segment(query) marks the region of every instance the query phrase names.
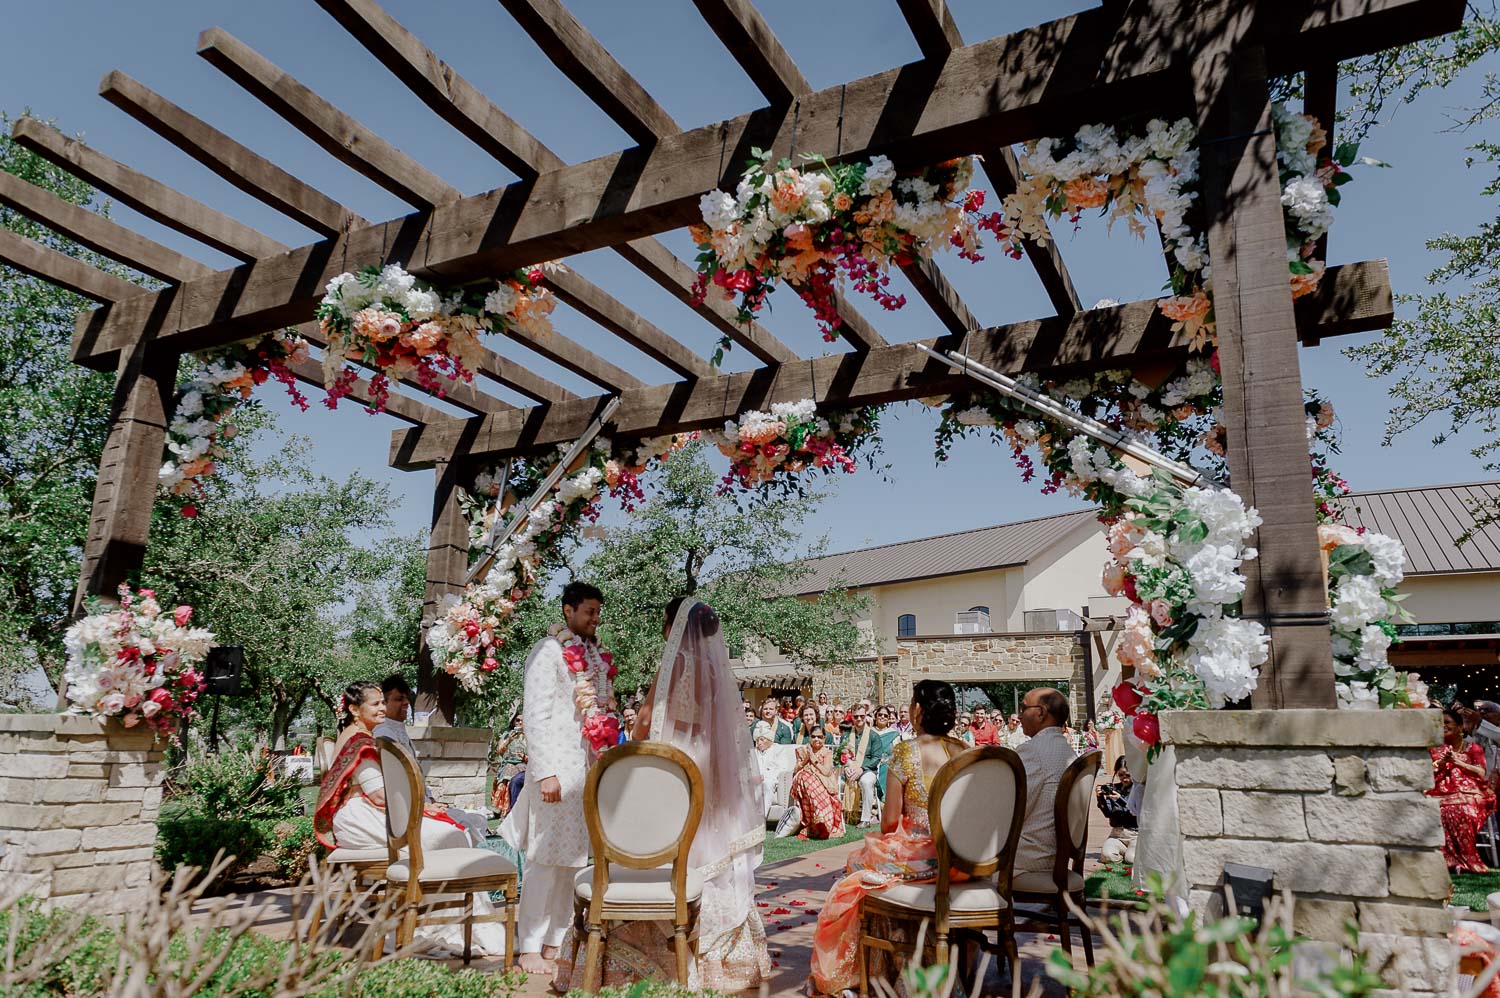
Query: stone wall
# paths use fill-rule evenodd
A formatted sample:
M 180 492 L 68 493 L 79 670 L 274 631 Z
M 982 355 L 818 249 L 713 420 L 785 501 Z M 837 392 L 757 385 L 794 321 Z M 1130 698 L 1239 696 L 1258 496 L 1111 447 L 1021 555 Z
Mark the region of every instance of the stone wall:
M 153 852 L 162 791 L 164 745 L 151 732 L 69 715 L 0 715 L 0 844 L 5 848 L 0 864 L 9 888 L 17 888 L 58 907 L 83 908 L 97 915 L 117 915 L 138 908 L 154 874 Z
M 409 733 L 420 758 L 421 765 L 428 788 L 438 801 L 471 810 L 483 810 L 489 806 L 489 778 L 488 757 L 492 734 L 488 729 L 430 726 L 418 726 L 410 729 Z
M 937 679 L 957 683 L 1017 681 L 1069 681 L 1074 716 L 1086 716 L 1083 648 L 1074 632 L 1026 632 L 997 634 L 922 636 L 897 640 L 896 655 L 884 657 L 884 701 L 899 704 L 908 702 L 915 682 L 925 679 Z M 812 684 L 816 692 L 842 698 L 845 703 L 876 697 L 876 661 L 869 659 L 815 673 Z
M 1434 784 L 1428 746 L 1439 743 L 1440 723 L 1437 711 L 1281 710 L 1164 713 L 1162 739 L 1175 748 L 1177 798 L 1190 906 L 1213 915 L 1223 910 L 1222 873 L 1226 861 L 1274 870 L 1276 890 L 1290 889 L 1297 897 L 1294 928 L 1300 936 L 1344 944 L 1346 922 L 1357 922 L 1360 946 L 1380 963 L 1394 953 L 1387 983 L 1414 993 L 1445 992 L 1455 970 L 1452 948 L 1445 939 L 1453 920 L 1446 907 L 1451 885 L 1440 849 L 1443 838 L 1438 802 L 1421 792 Z

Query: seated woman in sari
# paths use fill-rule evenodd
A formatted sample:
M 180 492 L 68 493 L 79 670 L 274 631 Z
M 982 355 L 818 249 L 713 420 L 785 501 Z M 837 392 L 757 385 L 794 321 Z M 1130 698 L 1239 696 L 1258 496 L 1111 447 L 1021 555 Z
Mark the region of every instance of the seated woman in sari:
M 1489 870 L 1476 851 L 1476 835 L 1495 807 L 1495 797 L 1485 778 L 1485 756 L 1482 748 L 1465 740 L 1462 717 L 1455 708 L 1447 708 L 1443 716 L 1443 745 L 1429 749 L 1434 763 L 1434 788 L 1426 793 L 1439 799 L 1445 839 L 1443 849 L 1445 861 L 1451 872 L 1485 873 Z
M 824 729 L 816 725 L 807 732 L 808 744 L 796 746 L 796 768 L 790 790 L 790 799 L 795 815 L 783 821 L 783 826 L 778 828 L 778 835 L 789 834 L 798 815 L 803 829 L 803 838 L 822 839 L 842 837 L 845 832 L 845 822 L 832 749 L 826 743 Z
M 819 914 L 813 941 L 811 985 L 813 994 L 837 994 L 858 987 L 859 971 L 860 904 L 866 895 L 897 883 L 928 882 L 936 879 L 936 849 L 930 831 L 927 807 L 930 784 L 943 763 L 966 750 L 962 742 L 949 736 L 957 718 L 956 697 L 949 683 L 926 679 L 915 685 L 910 715 L 917 737 L 896 744 L 890 768 L 880 833 L 867 833 L 864 845 L 848 858 L 845 876 L 835 884 Z M 907 953 L 915 942 L 901 925 L 872 922 L 872 932 L 892 941 L 906 943 Z M 878 950 L 871 957 L 871 977 L 894 980 L 897 968 Z M 955 882 L 964 878 L 955 872 Z
M 328 849 L 385 850 L 388 845 L 384 779 L 372 730 L 385 719 L 384 695 L 378 683 L 357 681 L 346 688 L 341 705 L 342 730 L 334 748 L 334 760 L 323 776 L 314 816 L 316 838 Z M 421 825 L 421 843 L 424 854 L 448 848 L 469 848 L 469 837 L 462 825 L 438 810 L 425 810 Z M 473 924 L 473 952 L 498 957 L 504 955 L 504 926 L 497 923 Z M 416 938 L 440 948 L 463 952 L 462 925 L 419 927 Z M 493 910 L 486 896 L 479 895 L 474 898 L 475 914 L 488 914 Z
M 900 733 L 896 725 L 896 713 L 894 709 L 883 704 L 876 708 L 874 719 L 875 734 L 881 755 L 881 760 L 877 777 L 877 785 L 883 801 L 885 799 L 889 765 L 894 751 L 894 747 L 900 739 Z

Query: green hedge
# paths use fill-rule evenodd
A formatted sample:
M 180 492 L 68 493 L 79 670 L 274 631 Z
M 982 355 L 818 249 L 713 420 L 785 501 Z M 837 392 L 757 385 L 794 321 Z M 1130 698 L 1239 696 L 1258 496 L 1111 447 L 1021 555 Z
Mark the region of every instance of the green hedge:
M 280 819 L 222 819 L 187 813 L 158 820 L 156 856 L 163 869 L 171 871 L 183 865 L 207 869 L 221 849 L 237 859 L 226 872 L 226 876 L 240 871 L 261 856 L 269 856 L 275 860 L 282 877 L 295 881 L 306 872 L 309 857 L 319 849 L 310 817 Z

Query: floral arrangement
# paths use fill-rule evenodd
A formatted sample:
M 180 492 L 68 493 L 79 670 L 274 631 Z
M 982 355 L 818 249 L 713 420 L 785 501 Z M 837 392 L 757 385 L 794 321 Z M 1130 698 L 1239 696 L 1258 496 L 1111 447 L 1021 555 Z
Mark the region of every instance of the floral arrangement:
M 330 280 L 316 314 L 328 343 L 323 360 L 328 391 L 324 404 L 333 409 L 350 390 L 358 374 L 345 363 L 350 359 L 378 371 L 371 380 L 371 412 L 383 410 L 391 379 L 410 379 L 442 398 L 445 381 L 471 380 L 481 358 L 480 331 L 504 332 L 514 327 L 538 334 L 551 332 L 549 315 L 556 301 L 544 285 L 547 265 L 513 272 L 491 286 L 465 287 L 446 293 L 418 281 L 397 264 L 342 273 Z
M 558 482 L 552 494 L 538 502 L 517 532 L 497 551 L 492 565 L 483 578 L 467 586 L 461 597 L 451 594 L 442 601 L 441 614 L 428 630 L 427 639 L 437 664 L 456 678 L 464 689 L 475 693 L 483 691 L 485 676 L 499 668 L 497 656 L 506 643 L 505 627 L 519 603 L 530 595 L 540 568 L 547 559 L 554 557 L 573 526 L 583 519 L 596 519 L 605 476 L 598 468 L 588 467 Z
M 1337 523 L 1321 523 L 1318 528 L 1319 544 L 1327 556 L 1333 651 L 1340 707 L 1362 709 L 1429 706 L 1427 688 L 1415 674 L 1399 673 L 1388 663 L 1388 651 L 1396 636 L 1396 621 L 1411 620 L 1399 603 L 1405 598 L 1395 592 L 1403 578 L 1404 548 L 1396 539 L 1376 532 L 1357 530 Z
M 200 369 L 180 387 L 167 435 L 166 454 L 159 475 L 159 483 L 169 494 L 183 500 L 180 510 L 184 517 L 196 517 L 197 508 L 190 499 L 203 491 L 204 482 L 217 471 L 216 463 L 224 454 L 223 443 L 234 437 L 237 431 L 231 417 L 240 404 L 249 398 L 256 387 L 273 378 L 284 384 L 294 403 L 306 411 L 309 403 L 299 390 L 290 366 L 306 358 L 308 346 L 305 340 L 288 332 L 279 332 L 251 342 L 234 344 L 199 356 Z
M 566 667 L 574 677 L 574 701 L 582 719 L 582 731 L 595 756 L 618 743 L 621 722 L 607 709 L 611 693 L 605 693 L 601 699 L 601 690 L 612 690 L 612 681 L 619 671 L 613 662 L 613 655 L 594 641 L 582 640 L 563 624 L 557 623 L 549 628 L 548 634 L 560 643 Z
M 699 250 L 695 300 L 701 303 L 711 284 L 731 300 L 738 300 L 740 322 L 753 322 L 778 280 L 787 282 L 812 309 L 826 341 L 836 341 L 841 325 L 835 294 L 846 282 L 890 311 L 904 307 L 905 297 L 889 293 L 889 267 L 928 258 L 938 249 L 955 246 L 964 260 L 980 261 L 983 230 L 1003 239 L 1007 234 L 999 213 L 982 214 L 984 192 L 968 189 L 974 166 L 967 156 L 901 175 L 887 157 L 832 165 L 819 158 L 807 157 L 816 166 L 800 170 L 784 159 L 772 166 L 769 153 L 755 148 L 735 192 L 710 191 L 699 202 L 703 223 L 690 229 Z M 714 358 L 717 365 L 730 341 L 724 340 Z
M 853 473 L 857 467 L 856 455 L 862 448 L 871 462 L 879 447 L 878 423 L 879 407 L 864 407 L 847 412 L 819 415 L 814 400 L 804 399 L 795 403 L 773 403 L 770 412 L 750 411 L 725 424 L 724 431 L 714 438 L 719 449 L 732 463 L 720 486 L 723 492 L 734 488 L 751 489 L 776 483 L 779 477 L 812 469 Z
M 94 606 L 92 613 L 71 625 L 65 634 L 67 695 L 74 713 L 89 715 L 98 720 L 117 716 L 127 728 L 144 723 L 156 732 L 173 733 L 178 722 L 188 718 L 206 682 L 195 667 L 204 660 L 216 637 L 207 629 L 190 627 L 192 608 L 182 604 L 167 614 L 150 588 L 134 593 L 124 584 L 119 588 L 119 607 Z
M 1122 728 L 1124 723 L 1125 715 L 1118 707 L 1112 705 L 1097 713 L 1095 720 L 1095 730 L 1102 733 Z

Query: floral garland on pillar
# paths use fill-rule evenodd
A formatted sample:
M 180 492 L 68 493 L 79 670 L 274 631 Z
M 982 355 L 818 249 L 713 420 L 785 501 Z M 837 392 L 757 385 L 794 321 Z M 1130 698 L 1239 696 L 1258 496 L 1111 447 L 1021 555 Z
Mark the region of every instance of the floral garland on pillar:
M 300 391 L 290 366 L 307 358 L 308 344 L 304 339 L 284 330 L 250 342 L 234 344 L 196 356 L 200 369 L 181 385 L 167 433 L 166 453 L 159 474 L 159 485 L 170 495 L 181 500 L 180 511 L 187 518 L 196 517 L 198 510 L 191 498 L 203 492 L 205 481 L 217 472 L 217 461 L 224 456 L 223 444 L 236 435 L 237 429 L 231 418 L 240 405 L 250 398 L 255 388 L 273 377 L 285 386 L 294 404 L 306 411 L 309 402 Z
M 595 757 L 618 742 L 620 731 L 620 721 L 606 709 L 608 696 L 602 704 L 599 690 L 610 687 L 619 670 L 613 661 L 613 655 L 596 641 L 584 641 L 561 622 L 549 627 L 548 634 L 560 643 L 566 667 L 574 677 L 574 701 L 582 719 L 582 731 Z
M 547 269 L 561 266 L 554 263 L 512 272 L 492 285 L 473 285 L 445 291 L 421 282 L 398 264 L 342 273 L 330 280 L 316 314 L 328 345 L 323 356 L 327 394 L 324 404 L 332 410 L 350 391 L 359 374 L 346 361 L 355 361 L 378 372 L 371 378 L 371 413 L 383 410 L 391 380 L 412 379 L 441 398 L 448 383 L 471 380 L 482 359 L 481 331 L 503 333 L 514 328 L 537 334 L 551 333 L 550 315 L 556 299 L 544 285 Z
M 787 158 L 771 165 L 771 153 L 755 148 L 734 194 L 712 190 L 700 200 L 702 223 L 689 229 L 700 251 L 693 300 L 701 304 L 713 285 L 727 300 L 737 300 L 739 322 L 754 322 L 778 280 L 788 283 L 812 310 L 827 342 L 837 341 L 841 325 L 835 294 L 846 282 L 890 311 L 904 307 L 906 297 L 889 292 L 889 268 L 927 259 L 938 249 L 954 246 L 963 260 L 980 261 L 984 230 L 1003 240 L 1008 233 L 999 213 L 982 213 L 984 191 L 968 189 L 974 162 L 967 156 L 899 175 L 889 158 L 879 155 L 866 162 L 831 163 L 808 156 L 814 167 L 796 170 Z M 724 338 L 713 359 L 716 366 L 733 341 Z

